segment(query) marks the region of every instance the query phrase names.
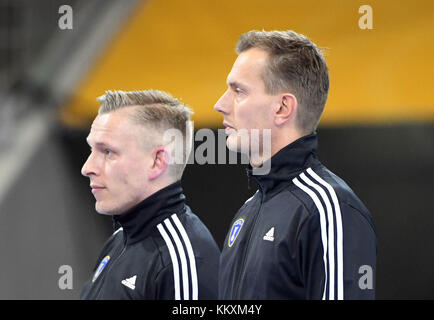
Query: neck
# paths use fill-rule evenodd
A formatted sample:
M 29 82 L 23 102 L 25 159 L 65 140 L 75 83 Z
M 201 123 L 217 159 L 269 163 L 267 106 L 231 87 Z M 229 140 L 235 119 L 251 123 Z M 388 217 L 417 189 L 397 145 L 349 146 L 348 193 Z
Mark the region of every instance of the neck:
M 137 204 L 122 215 L 113 216 L 113 220 L 118 223 L 123 227 L 127 243 L 133 243 L 142 239 L 152 232 L 157 223 L 161 223 L 167 217 L 175 213 L 181 213 L 185 206 L 185 197 L 183 193 L 180 180 L 159 190 Z
M 163 174 L 158 177 L 150 183 L 149 184 L 149 188 L 148 197 L 162 189 L 163 189 L 177 181 L 177 179 L 174 179 L 170 176 L 169 176 L 168 172 L 164 172 Z
M 271 136 L 270 142 L 268 144 L 263 138 L 262 145 L 259 149 L 259 152 L 252 152 L 249 156 L 249 160 L 250 164 L 253 168 L 257 168 L 272 157 L 278 152 L 285 147 L 305 135 L 301 133 L 297 130 L 286 130 L 283 132 L 273 132 Z

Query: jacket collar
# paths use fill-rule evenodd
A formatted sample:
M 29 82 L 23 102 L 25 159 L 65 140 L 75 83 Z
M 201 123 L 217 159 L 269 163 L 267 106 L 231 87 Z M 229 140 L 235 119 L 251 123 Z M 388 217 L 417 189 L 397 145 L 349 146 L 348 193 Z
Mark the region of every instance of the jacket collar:
M 254 177 L 265 197 L 264 201 L 268 199 L 290 184 L 292 179 L 296 176 L 303 170 L 318 161 L 316 157 L 317 145 L 317 134 L 315 132 L 309 135 L 303 136 L 280 150 L 269 159 L 263 166 L 270 165 L 270 170 L 268 174 L 262 175 L 254 175 L 252 169 L 251 165 L 248 166 L 247 173 L 249 177 Z
M 169 216 L 175 213 L 180 213 L 185 207 L 185 197 L 181 185 L 181 181 L 178 181 L 158 191 L 147 198 L 123 214 L 113 216 L 113 220 L 121 225 L 124 232 L 126 244 L 131 244 L 140 241 L 147 237 L 155 226 Z

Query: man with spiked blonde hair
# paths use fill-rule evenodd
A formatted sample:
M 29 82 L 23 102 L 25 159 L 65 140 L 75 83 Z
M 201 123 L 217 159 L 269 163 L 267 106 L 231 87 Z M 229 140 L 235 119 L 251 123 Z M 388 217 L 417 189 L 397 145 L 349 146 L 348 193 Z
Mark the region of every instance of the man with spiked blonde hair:
M 98 99 L 101 104 L 98 115 L 93 122 L 87 141 L 92 150 L 82 169 L 82 174 L 90 179 L 91 190 L 96 200 L 95 207 L 98 213 L 111 215 L 114 222 L 121 226 L 107 241 L 98 259 L 91 278 L 85 285 L 81 295 L 81 299 L 171 299 L 180 300 L 213 299 L 217 297 L 217 282 L 219 250 L 208 229 L 186 204 L 180 180 L 190 152 L 192 130 L 190 119 L 192 112 L 188 107 L 167 93 L 155 90 L 125 92 L 121 91 L 108 91 Z M 184 138 L 181 142 L 183 156 L 181 161 L 171 162 L 176 144 L 165 139 L 165 133 L 169 130 L 175 130 Z

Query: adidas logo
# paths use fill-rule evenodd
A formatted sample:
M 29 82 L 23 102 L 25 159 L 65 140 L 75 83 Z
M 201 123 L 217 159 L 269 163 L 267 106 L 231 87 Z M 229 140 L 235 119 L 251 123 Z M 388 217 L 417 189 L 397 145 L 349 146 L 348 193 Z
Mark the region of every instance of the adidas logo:
M 121 281 L 122 284 L 133 290 L 135 289 L 135 283 L 137 275 L 134 276 Z
M 273 227 L 264 235 L 263 240 L 272 241 L 274 241 L 274 227 Z

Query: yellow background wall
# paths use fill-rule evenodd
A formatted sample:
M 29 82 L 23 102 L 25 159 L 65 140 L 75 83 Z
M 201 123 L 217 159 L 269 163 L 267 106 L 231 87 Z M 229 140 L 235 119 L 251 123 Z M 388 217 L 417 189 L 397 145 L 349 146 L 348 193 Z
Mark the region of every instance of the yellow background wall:
M 73 125 L 87 125 L 94 117 L 99 106 L 95 98 L 108 90 L 118 89 L 123 90 L 159 89 L 169 92 L 194 108 L 195 127 L 220 127 L 222 118 L 213 109 L 213 105 L 226 88 L 226 77 L 236 57 L 234 50 L 239 35 L 252 29 L 290 29 L 306 35 L 319 46 L 328 48 L 326 58 L 330 71 L 331 89 L 321 125 L 343 125 L 365 123 L 389 123 L 411 121 L 434 121 L 434 0 L 371 1 L 337 0 L 317 1 L 259 0 L 150 0 L 139 4 L 135 11 L 101 54 L 98 60 L 73 93 L 62 114 L 63 122 Z M 359 28 L 359 6 L 369 4 L 373 10 L 373 30 L 363 30 Z

